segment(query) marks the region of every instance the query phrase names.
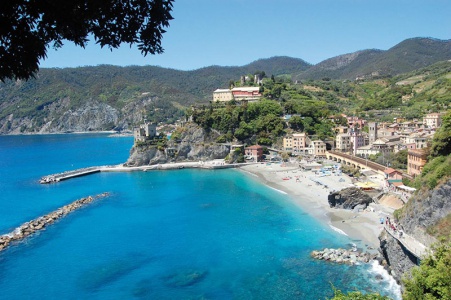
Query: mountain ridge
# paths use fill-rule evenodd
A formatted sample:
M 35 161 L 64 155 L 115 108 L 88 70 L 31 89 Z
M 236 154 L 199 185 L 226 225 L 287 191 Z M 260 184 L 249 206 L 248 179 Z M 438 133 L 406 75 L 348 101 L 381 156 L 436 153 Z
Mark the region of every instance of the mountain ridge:
M 401 73 L 405 73 L 434 63 L 443 60 L 451 59 L 451 39 L 445 40 L 418 37 L 407 39 L 386 50 L 374 49 L 367 49 L 336 56 L 325 60 L 313 66 L 306 71 L 297 75 L 296 79 L 320 79 L 323 77 L 328 77 L 332 79 L 355 79 L 360 76 L 370 76 L 377 72 L 377 76 L 393 76 Z M 338 66 L 340 62 L 351 56 L 352 58 L 348 63 Z M 332 69 L 332 72 L 327 72 L 328 69 Z M 329 67 L 335 65 L 335 68 Z
M 186 108 L 192 105 L 207 105 L 211 99 L 212 92 L 218 88 L 227 88 L 242 76 L 264 71 L 267 77 L 273 75 L 296 80 L 300 74 L 312 73 L 314 68 L 318 69 L 318 64 L 313 66 L 301 59 L 284 56 L 277 56 L 269 58 L 257 60 L 243 66 L 227 67 L 211 66 L 189 71 L 183 71 L 153 66 L 133 66 L 123 67 L 108 65 L 91 66 L 75 68 L 44 68 L 38 73 L 36 78 L 28 81 L 8 81 L 0 84 L 0 134 L 39 133 L 119 129 L 130 129 L 142 120 L 145 112 L 154 111 L 158 119 L 172 122 L 181 116 L 180 108 Z M 419 38 L 401 42 L 390 52 L 375 49 L 359 51 L 341 56 L 341 61 L 334 61 L 334 57 L 321 63 L 324 69 L 329 68 L 328 72 L 315 74 L 317 78 L 355 79 L 355 74 L 361 74 L 363 69 L 368 75 L 374 73 L 374 65 L 367 65 L 368 61 L 382 61 L 390 70 L 388 63 L 394 60 L 390 57 L 386 58 L 379 53 L 387 53 L 395 58 L 404 55 L 403 66 L 397 69 L 407 69 L 445 58 L 451 60 L 451 40 L 423 39 Z M 77 116 L 94 110 L 108 115 L 89 122 L 83 117 L 77 118 L 81 121 L 76 125 Z M 415 60 L 417 56 L 410 53 L 419 53 L 428 59 L 419 62 Z M 64 124 L 65 120 L 72 120 L 70 124 Z

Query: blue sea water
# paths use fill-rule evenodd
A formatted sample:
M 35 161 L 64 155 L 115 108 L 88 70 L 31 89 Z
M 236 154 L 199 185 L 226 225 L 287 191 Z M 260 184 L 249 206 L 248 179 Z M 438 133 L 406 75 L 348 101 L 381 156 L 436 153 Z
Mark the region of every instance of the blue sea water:
M 21 224 L 83 197 L 108 192 L 112 195 L 73 213 L 39 233 L 15 245 L 0 253 L 0 290 L 2 299 L 28 299 L 44 297 L 48 299 L 323 299 L 333 294 L 331 285 L 343 290 L 375 291 L 394 297 L 390 284 L 387 280 L 375 280 L 375 266 L 345 266 L 316 261 L 310 258 L 310 251 L 330 247 L 348 247 L 351 240 L 317 221 L 293 204 L 288 196 L 261 184 L 253 178 L 235 170 L 183 170 L 115 173 L 99 173 L 49 185 L 39 185 L 38 180 L 41 176 L 88 166 L 119 164 L 126 161 L 134 139 L 127 137 L 109 137 L 105 134 L 16 136 L 0 136 L 0 234 L 8 233 Z

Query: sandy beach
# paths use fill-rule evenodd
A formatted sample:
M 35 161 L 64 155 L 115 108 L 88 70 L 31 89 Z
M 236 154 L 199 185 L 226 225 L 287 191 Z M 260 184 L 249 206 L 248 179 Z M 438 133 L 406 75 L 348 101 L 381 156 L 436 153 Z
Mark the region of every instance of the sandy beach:
M 260 163 L 241 167 L 239 168 L 244 172 L 254 174 L 260 179 L 262 183 L 286 193 L 291 197 L 295 204 L 300 206 L 303 210 L 338 232 L 348 235 L 350 238 L 363 241 L 361 246 L 366 246 L 370 248 L 379 248 L 379 242 L 378 237 L 383 228 L 380 219 L 392 214 L 394 209 L 386 206 L 373 203 L 365 210 L 358 212 L 342 209 L 331 208 L 327 200 L 328 194 L 332 191 L 337 191 L 352 186 L 352 179 L 346 175 L 317 176 L 314 171 L 309 171 L 301 170 L 296 164 L 290 165 Z

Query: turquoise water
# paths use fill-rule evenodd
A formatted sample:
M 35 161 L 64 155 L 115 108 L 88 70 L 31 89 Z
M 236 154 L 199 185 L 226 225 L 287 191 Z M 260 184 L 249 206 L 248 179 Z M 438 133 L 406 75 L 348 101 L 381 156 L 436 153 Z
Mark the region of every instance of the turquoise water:
M 0 254 L 0 290 L 3 299 L 28 299 L 42 297 L 49 299 L 321 299 L 332 295 L 331 284 L 343 290 L 373 290 L 392 296 L 388 282 L 375 280 L 375 269 L 367 265 L 354 267 L 330 264 L 312 260 L 309 255 L 310 251 L 327 247 L 346 247 L 352 241 L 324 226 L 292 204 L 287 196 L 260 184 L 255 179 L 236 170 L 186 170 L 119 173 L 100 173 L 49 185 L 40 185 L 37 180 L 44 175 L 87 166 L 117 164 L 126 161 L 133 138 L 110 138 L 103 134 L 80 135 L 0 136 L 0 234 L 7 233 L 24 222 L 44 214 L 84 196 L 110 192 L 111 196 L 79 210 L 34 236 L 9 248 Z

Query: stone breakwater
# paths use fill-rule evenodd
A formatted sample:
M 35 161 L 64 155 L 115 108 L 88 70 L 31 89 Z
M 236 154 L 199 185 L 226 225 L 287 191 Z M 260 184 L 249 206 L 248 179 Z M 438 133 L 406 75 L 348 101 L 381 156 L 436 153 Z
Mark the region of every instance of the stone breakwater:
M 361 263 L 368 263 L 373 260 L 381 261 L 381 257 L 380 257 L 379 253 L 372 253 L 356 251 L 355 249 L 350 249 L 348 250 L 340 248 L 338 249 L 333 249 L 325 248 L 324 250 L 318 251 L 312 251 L 311 254 L 312 257 L 319 260 L 323 260 L 343 264 L 355 265 Z
M 83 207 L 97 199 L 104 198 L 110 195 L 107 193 L 102 193 L 94 197 L 90 196 L 77 200 L 54 211 L 50 213 L 30 221 L 24 223 L 20 226 L 16 228 L 11 232 L 0 236 L 0 252 L 7 248 L 11 243 L 18 242 L 35 233 L 41 230 L 43 230 L 48 226 L 60 219 L 63 218 L 72 212 Z

